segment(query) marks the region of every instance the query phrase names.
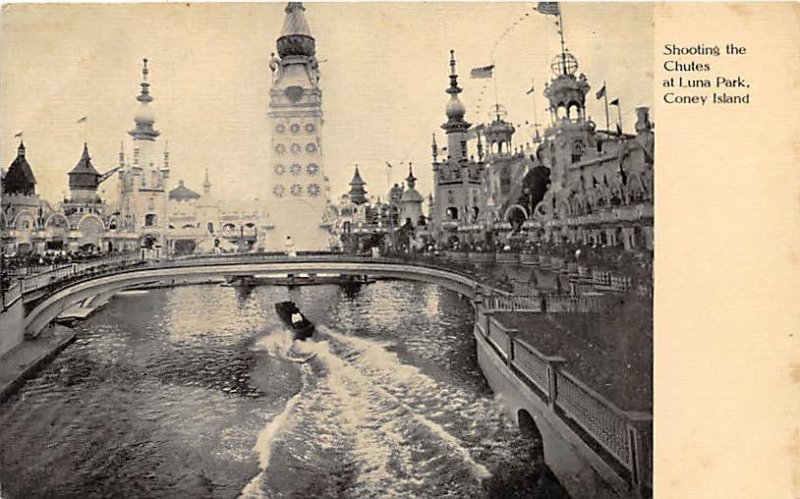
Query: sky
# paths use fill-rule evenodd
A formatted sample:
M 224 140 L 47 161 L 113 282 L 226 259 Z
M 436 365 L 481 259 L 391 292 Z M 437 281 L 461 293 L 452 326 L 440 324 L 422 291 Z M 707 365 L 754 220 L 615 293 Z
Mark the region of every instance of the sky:
M 46 200 L 57 201 L 67 193 L 67 173 L 80 158 L 83 140 L 88 141 L 94 165 L 102 173 L 116 165 L 121 141 L 130 158 L 132 151 L 130 137 L 141 75 L 141 58 L 148 57 L 159 150 L 169 143 L 173 186 L 181 179 L 198 193 L 207 168 L 216 195 L 234 203 L 261 197 L 268 191 L 271 127 L 267 115 L 270 80 L 269 59 L 282 26 L 284 3 L 228 4 L 96 4 L 71 5 L 3 4 L 0 26 L 0 166 L 6 169 L 16 155 L 16 133 L 23 131 L 29 161 L 38 180 L 37 190 Z M 334 199 L 347 190 L 356 163 L 371 195 L 384 195 L 387 189 L 387 161 L 395 165 L 389 172 L 391 184 L 406 178 L 408 161 L 413 163 L 419 191 L 427 195 L 433 187 L 430 146 L 432 132 L 441 146 L 447 142 L 441 126 L 448 97 L 449 49 L 455 49 L 467 120 L 474 124 L 487 121 L 495 98 L 494 81 L 469 79 L 470 68 L 496 64 L 497 100 L 508 109 L 508 120 L 519 126 L 514 141 L 519 146 L 531 140 L 534 105 L 539 123 L 549 123 L 543 84 L 552 77 L 550 62 L 560 49 L 555 17 L 535 13 L 534 3 L 306 3 L 306 16 L 317 41 L 317 56 L 321 61 L 324 121 L 322 132 L 323 165 Z M 566 44 L 593 86 L 587 101 L 588 114 L 604 129 L 604 105 L 593 96 L 606 80 L 609 99 L 620 98 L 624 130 L 632 132 L 636 106 L 653 106 L 653 34 L 652 3 L 598 3 L 562 3 Z M 113 197 L 115 178 L 100 186 L 106 197 Z M 536 92 L 526 95 L 533 81 Z M 87 115 L 85 125 L 76 121 Z

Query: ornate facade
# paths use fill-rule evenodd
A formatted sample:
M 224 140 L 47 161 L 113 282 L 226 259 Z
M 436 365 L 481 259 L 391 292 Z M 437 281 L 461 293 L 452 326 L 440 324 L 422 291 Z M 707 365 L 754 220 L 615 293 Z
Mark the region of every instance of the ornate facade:
M 283 28 L 277 42 L 278 55 L 273 54 L 270 65 L 273 75 L 268 114 L 272 123 L 272 161 L 269 167 L 268 203 L 274 226 L 267 226 L 265 246 L 269 250 L 284 250 L 286 238 L 291 238 L 297 250 L 322 250 L 330 248 L 329 231 L 331 220 L 327 213 L 328 204 L 323 167 L 321 132 L 323 117 L 321 105 L 322 92 L 319 85 L 320 73 L 319 63 L 316 57 L 316 43 L 306 20 L 303 4 L 291 1 L 286 8 Z

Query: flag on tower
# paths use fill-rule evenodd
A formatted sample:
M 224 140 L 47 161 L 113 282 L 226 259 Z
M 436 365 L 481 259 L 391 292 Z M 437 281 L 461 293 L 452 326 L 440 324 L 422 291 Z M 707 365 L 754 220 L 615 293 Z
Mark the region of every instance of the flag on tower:
M 526 95 L 529 95 L 535 91 L 535 87 L 533 85 L 526 93 Z
M 606 88 L 605 84 L 604 84 L 601 89 L 596 92 L 596 99 L 598 99 L 598 100 L 602 98 L 606 95 Z
M 392 165 L 388 162 L 386 162 L 387 167 L 390 169 L 392 168 Z
M 88 116 L 82 116 L 77 122 L 78 124 L 86 122 L 88 118 L 86 117 Z
M 13 136 L 15 137 L 13 138 L 21 138 L 23 136 L 23 132 L 21 131 L 19 132 Z
M 474 79 L 482 79 L 491 78 L 493 74 L 494 65 L 487 66 L 475 68 L 471 70 L 470 77 Z
M 558 2 L 538 2 L 536 9 L 539 12 L 546 15 L 553 15 L 558 16 L 560 13 L 559 5 Z
M 616 99 L 615 99 L 610 102 L 609 101 L 609 105 L 618 106 L 619 108 L 620 103 L 618 98 Z

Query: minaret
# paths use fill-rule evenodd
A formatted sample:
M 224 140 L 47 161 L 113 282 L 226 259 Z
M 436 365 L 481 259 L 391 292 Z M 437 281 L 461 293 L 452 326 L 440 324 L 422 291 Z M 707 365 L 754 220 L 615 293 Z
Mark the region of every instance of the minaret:
M 456 62 L 454 54 L 454 50 L 450 50 L 450 85 L 446 92 L 451 96 L 446 108 L 446 114 L 448 121 L 441 126 L 446 131 L 448 142 L 448 154 L 453 162 L 459 162 L 467 159 L 467 131 L 471 125 L 463 119 L 466 112 L 465 106 L 461 102 L 458 96 L 462 91 L 458 84 L 458 76 L 456 72 Z
M 320 129 L 323 123 L 319 65 L 315 56 L 316 45 L 305 17 L 305 9 L 300 2 L 289 2 L 285 9 L 284 25 L 277 42 L 278 57 L 273 57 L 270 64 L 273 74 L 268 115 L 272 123 L 272 160 L 268 167 L 268 207 L 274 226 L 266 236 L 266 249 L 284 251 L 286 238 L 290 236 L 297 250 L 323 250 L 329 248 L 328 230 L 322 225 L 327 203 L 325 191 Z
M 149 90 L 150 84 L 148 80 L 149 71 L 148 66 L 148 59 L 143 59 L 142 80 L 140 84 L 141 90 L 136 99 L 140 104 L 134 119 L 136 127 L 128 132 L 133 139 L 134 143 L 134 166 L 143 169 L 153 168 L 156 164 L 156 157 L 154 149 L 155 141 L 160 134 L 153 126 L 155 121 L 152 109 L 149 105 L 153 100 Z
M 351 188 L 349 193 L 351 202 L 357 205 L 365 204 L 367 200 L 365 187 L 363 186 L 367 184 L 362 179 L 357 165 L 356 165 L 354 174 L 350 184 Z
M 166 243 L 161 230 L 166 226 L 167 188 L 165 181 L 169 176 L 169 161 L 168 152 L 164 157 L 166 163 L 160 166 L 159 153 L 156 149 L 156 140 L 161 134 L 154 127 L 155 120 L 150 104 L 153 100 L 150 91 L 148 59 L 143 59 L 142 76 L 140 93 L 136 98 L 139 106 L 134 117 L 135 127 L 128 132 L 133 141 L 133 160 L 131 164 L 125 165 L 123 148 L 120 152 L 119 162 L 123 167 L 120 171 L 120 211 L 123 216 L 132 218 L 134 230 L 142 231 L 148 245 Z

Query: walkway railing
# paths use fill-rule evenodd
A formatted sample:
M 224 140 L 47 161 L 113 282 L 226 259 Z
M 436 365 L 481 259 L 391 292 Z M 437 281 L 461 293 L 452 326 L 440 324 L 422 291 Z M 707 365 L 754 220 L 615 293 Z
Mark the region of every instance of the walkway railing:
M 516 337 L 518 331 L 505 326 L 495 318 L 479 299 L 476 303 L 476 326 L 481 335 L 495 353 L 520 380 L 534 393 L 602 459 L 634 488 L 641 490 L 652 487 L 652 414 L 624 411 L 579 380 L 565 369 L 565 360 L 559 357 L 546 356 L 524 341 Z
M 22 297 L 22 287 L 18 282 L 13 284 L 7 289 L 5 291 L 2 296 L 2 309 L 3 311 L 10 307 L 18 300 Z
M 134 263 L 143 262 L 143 257 L 140 251 L 133 252 L 116 253 L 93 260 L 68 265 L 56 268 L 52 270 L 24 278 L 19 281 L 22 295 L 34 291 L 85 275 L 94 274 L 98 272 L 122 268 Z

